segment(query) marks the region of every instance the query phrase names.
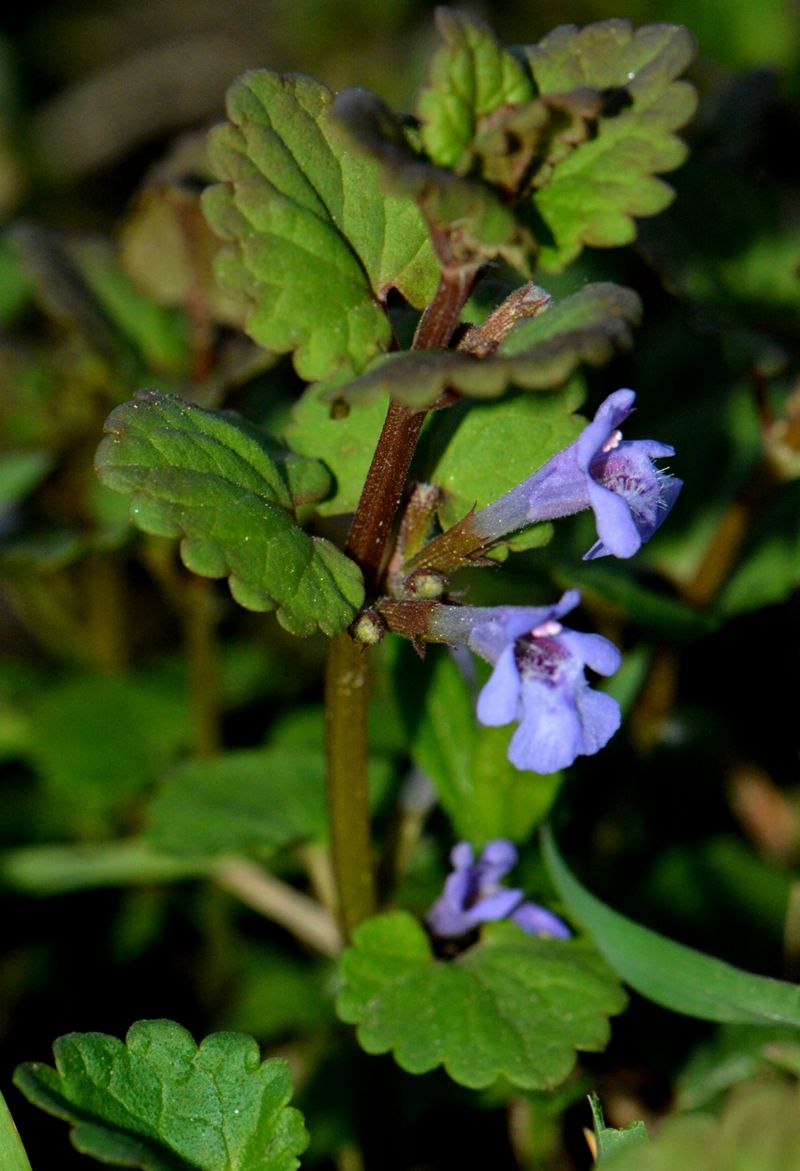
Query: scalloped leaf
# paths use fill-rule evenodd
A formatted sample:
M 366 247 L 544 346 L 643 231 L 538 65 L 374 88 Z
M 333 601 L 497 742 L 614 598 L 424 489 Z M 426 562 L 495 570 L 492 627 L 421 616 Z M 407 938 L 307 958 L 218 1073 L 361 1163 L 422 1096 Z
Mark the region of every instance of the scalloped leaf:
M 538 96 L 531 75 L 519 55 L 504 49 L 483 21 L 440 7 L 435 16 L 445 44 L 432 56 L 429 86 L 421 91 L 416 108 L 422 124 L 420 139 L 432 161 L 461 175 L 478 176 L 514 204 L 533 188 L 545 186 L 553 167 L 592 135 L 605 101 L 599 89 L 583 85 L 568 93 Z
M 354 932 L 354 945 L 342 957 L 341 969 L 344 985 L 337 998 L 337 1012 L 343 1020 L 357 1026 L 358 1041 L 369 1054 L 392 1052 L 398 1064 L 409 1073 L 425 1073 L 442 1064 L 454 1081 L 471 1088 L 484 1088 L 502 1077 L 521 1089 L 552 1089 L 568 1076 L 575 1063 L 575 1050 L 601 1051 L 609 1037 L 608 1016 L 620 1012 L 626 1003 L 623 991 L 594 951 L 582 942 L 533 939 L 512 923 L 488 924 L 480 942 L 449 961 L 436 960 L 421 924 L 406 912 L 393 912 L 365 921 Z
M 653 176 L 676 168 L 686 159 L 687 149 L 674 133 L 690 119 L 696 107 L 696 94 L 690 83 L 676 80 L 690 62 L 696 49 L 690 33 L 680 25 L 654 24 L 635 29 L 629 21 L 616 19 L 591 24 L 580 30 L 574 25 L 561 26 L 536 45 L 523 47 L 541 96 L 563 93 L 585 85 L 607 91 L 606 113 L 598 119 L 596 135 L 562 159 L 548 176 L 547 185 L 534 195 L 534 204 L 552 238 L 541 246 L 540 264 L 549 271 L 561 271 L 585 246 L 608 247 L 630 243 L 636 236 L 634 217 L 650 216 L 664 209 L 674 197 L 670 186 Z
M 368 91 L 352 88 L 337 94 L 333 112 L 340 124 L 342 136 L 351 148 L 373 158 L 380 166 L 381 180 L 386 189 L 415 200 L 428 224 L 440 259 L 448 266 L 474 267 L 498 256 L 527 276 L 529 266 L 528 257 L 535 249 L 535 242 L 529 232 L 500 197 L 485 184 L 460 177 L 449 170 L 435 165 L 416 152 L 399 121 L 382 99 Z
M 80 1151 L 103 1162 L 154 1171 L 293 1171 L 309 1141 L 299 1110 L 287 1105 L 292 1094 L 288 1063 L 279 1057 L 261 1061 L 258 1045 L 251 1037 L 235 1033 L 210 1034 L 198 1047 L 187 1030 L 170 1020 L 137 1021 L 128 1032 L 125 1043 L 103 1033 L 70 1033 L 54 1042 L 55 1069 L 38 1062 L 18 1066 L 13 1082 L 32 1103 L 72 1124 L 71 1142 Z
M 473 144 L 481 121 L 504 105 L 526 102 L 535 97 L 535 89 L 528 73 L 517 58 L 501 46 L 494 34 L 484 23 L 457 11 L 439 8 L 436 13 L 436 23 L 445 43 L 432 57 L 429 70 L 429 85 L 421 91 L 417 103 L 417 113 L 422 122 L 421 139 L 426 152 L 435 164 L 466 174 L 471 168 L 474 158 Z
M 230 122 L 212 132 L 209 143 L 210 161 L 221 182 L 204 193 L 204 208 L 211 227 L 231 245 L 219 262 L 218 275 L 226 291 L 248 302 L 247 330 L 258 343 L 276 352 L 293 352 L 297 374 L 308 380 L 325 378 L 344 366 L 357 372 L 391 343 L 391 329 L 382 303 L 390 288 L 397 288 L 413 306 L 422 307 L 433 297 L 440 272 L 423 219 L 413 201 L 384 194 L 378 183 L 379 170 L 373 162 L 347 150 L 330 118 L 334 95 L 323 84 L 303 75 L 282 75 L 259 69 L 243 75 L 228 92 L 227 110 Z
M 181 556 L 188 569 L 205 577 L 228 577 L 232 595 L 240 605 L 259 612 L 276 608 L 279 622 L 292 633 L 306 636 L 318 627 L 329 635 L 345 629 L 364 597 L 360 569 L 326 539 L 309 537 L 295 522 L 290 512 L 293 486 L 307 500 L 309 488 L 304 462 L 313 481 L 318 474 L 303 457 L 288 456 L 282 466 L 275 458 L 278 450 L 261 431 L 229 413 L 203 409 L 172 395 L 146 390 L 114 410 L 106 422 L 107 435 L 97 453 L 97 472 L 108 488 L 132 494 L 131 516 L 141 530 L 163 536 L 181 539 Z
M 512 385 L 528 390 L 553 390 L 563 385 L 582 361 L 597 366 L 609 361 L 616 348 L 625 349 L 631 345 L 631 326 L 638 322 L 641 310 L 639 299 L 632 290 L 606 282 L 593 283 L 514 326 L 495 353 L 484 358 L 459 350 L 419 350 L 383 356 L 358 378 L 346 384 L 338 383 L 327 391 L 326 399 L 356 404 L 369 401 L 383 393 L 417 410 L 431 406 L 446 389 L 474 398 L 498 398 Z

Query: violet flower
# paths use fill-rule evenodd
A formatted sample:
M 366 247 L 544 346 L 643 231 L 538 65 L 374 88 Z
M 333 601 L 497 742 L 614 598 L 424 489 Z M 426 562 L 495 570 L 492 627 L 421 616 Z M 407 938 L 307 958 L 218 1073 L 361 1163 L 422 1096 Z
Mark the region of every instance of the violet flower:
M 511 919 L 530 935 L 570 938 L 571 932 L 560 918 L 545 908 L 525 901 L 522 890 L 503 887 L 500 881 L 517 862 L 517 851 L 510 841 L 499 839 L 487 843 L 476 862 L 471 845 L 465 842 L 456 845 L 449 856 L 454 869 L 445 881 L 443 893 L 425 916 L 425 921 L 432 935 L 439 939 L 455 939 L 465 936 L 485 922 Z
M 495 727 L 515 720 L 520 723 L 509 744 L 508 759 L 518 768 L 547 774 L 569 766 L 580 754 L 592 755 L 605 745 L 621 724 L 618 704 L 611 696 L 592 690 L 584 674 L 584 666 L 608 677 L 620 666 L 621 654 L 614 645 L 598 634 L 576 632 L 561 625 L 560 618 L 580 603 L 580 592 L 571 589 L 552 607 L 500 606 L 496 607 L 438 606 L 429 615 L 429 634 L 444 641 L 463 642 L 493 665 L 494 671 L 478 697 L 477 714 L 480 723 Z
M 670 512 L 683 482 L 654 466 L 653 459 L 674 455 L 674 448 L 652 440 L 624 441 L 618 428 L 632 410 L 636 392 L 623 388 L 608 396 L 577 440 L 553 457 L 522 483 L 475 514 L 469 521 L 469 531 L 493 540 L 535 522 L 554 519 L 593 508 L 599 539 L 584 556 L 584 560 L 610 554 L 623 558 L 631 557 L 653 534 Z

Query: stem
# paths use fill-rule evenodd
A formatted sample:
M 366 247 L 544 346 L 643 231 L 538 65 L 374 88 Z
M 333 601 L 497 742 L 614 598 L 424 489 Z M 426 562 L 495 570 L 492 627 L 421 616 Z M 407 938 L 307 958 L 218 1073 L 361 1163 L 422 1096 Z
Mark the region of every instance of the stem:
M 390 404 L 344 551 L 362 567 L 368 596 L 377 590 L 394 518 L 406 484 L 409 470 L 425 415 L 424 411 L 414 411 L 393 400 Z M 414 349 L 446 346 L 458 324 L 461 311 L 474 282 L 475 273 L 468 270 L 456 269 L 442 272 L 436 295 L 421 317 L 414 340 Z
M 376 893 L 371 849 L 367 773 L 368 662 L 364 648 L 343 633 L 330 641 L 326 676 L 327 782 L 333 868 L 337 885 L 339 918 L 345 938 L 349 940 L 356 925 L 375 911 Z M 378 592 L 397 509 L 403 493 L 425 413 L 413 411 L 393 401 L 389 408 L 344 550 L 362 568 L 368 599 Z M 446 346 L 456 328 L 464 304 L 475 279 L 475 271 L 444 269 L 435 297 L 421 318 L 414 343 L 415 348 Z
M 326 910 L 312 899 L 272 876 L 255 863 L 247 859 L 234 858 L 221 863 L 213 874 L 218 885 L 261 914 L 291 931 L 297 937 L 324 955 L 336 957 L 341 949 L 341 942 L 335 922 Z
M 368 597 L 376 592 L 381 575 L 385 553 L 394 517 L 405 487 L 410 466 L 425 416 L 424 412 L 415 412 L 395 401 L 391 401 L 345 548 L 346 553 L 361 565 Z
M 368 663 L 364 649 L 343 633 L 330 641 L 326 678 L 327 782 L 333 868 L 338 889 L 339 917 L 344 935 L 349 939 L 355 926 L 375 910 L 375 885 L 371 853 L 366 740 L 368 693 Z

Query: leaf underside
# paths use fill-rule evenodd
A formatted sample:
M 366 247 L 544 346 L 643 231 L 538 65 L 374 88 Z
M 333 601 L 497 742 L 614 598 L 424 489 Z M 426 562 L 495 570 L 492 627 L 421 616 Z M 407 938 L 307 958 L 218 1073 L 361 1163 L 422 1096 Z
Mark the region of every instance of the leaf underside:
M 490 399 L 500 397 L 511 385 L 528 390 L 551 390 L 562 386 L 582 362 L 599 365 L 610 360 L 616 348 L 628 348 L 631 342 L 631 327 L 640 317 L 640 301 L 632 290 L 606 282 L 592 284 L 515 326 L 493 355 L 484 358 L 459 350 L 421 350 L 383 356 L 356 380 L 331 387 L 326 396 L 329 400 L 351 403 L 368 402 L 384 393 L 416 410 L 430 407 L 446 390 L 474 398 Z

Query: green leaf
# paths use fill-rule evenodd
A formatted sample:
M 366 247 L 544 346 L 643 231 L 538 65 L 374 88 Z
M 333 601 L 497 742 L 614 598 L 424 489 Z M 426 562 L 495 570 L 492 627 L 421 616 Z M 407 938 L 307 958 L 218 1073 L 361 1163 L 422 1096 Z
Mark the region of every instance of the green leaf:
M 2 1095 L 0 1095 L 0 1165 L 4 1171 L 31 1171 L 31 1167 L 10 1112 Z
M 451 168 L 461 175 L 469 173 L 474 157 L 472 147 L 480 121 L 504 105 L 527 102 L 536 95 L 529 75 L 514 55 L 503 49 L 490 29 L 482 22 L 455 11 L 440 7 L 436 12 L 437 25 L 445 43 L 431 58 L 428 87 L 421 91 L 417 104 L 417 113 L 422 122 L 421 140 L 429 157 L 438 166 Z
M 718 1119 L 708 1114 L 688 1114 L 667 1119 L 650 1142 L 620 1151 L 602 1165 L 610 1171 L 673 1171 L 677 1168 L 690 1168 L 694 1171 L 800 1171 L 800 1091 L 796 1084 L 774 1082 L 756 1083 L 740 1085 L 731 1095 Z
M 335 483 L 333 494 L 316 507 L 321 516 L 332 516 L 355 511 L 387 412 L 388 400 L 386 396 L 378 396 L 368 403 L 356 404 L 344 415 L 332 414 L 330 403 L 323 397 L 327 391 L 327 383 L 309 387 L 294 406 L 291 421 L 285 432 L 286 440 L 296 452 L 323 461 L 333 475 Z
M 179 854 L 272 851 L 297 840 L 324 835 L 326 828 L 324 753 L 315 747 L 294 746 L 230 751 L 214 759 L 185 762 L 172 771 L 150 806 L 147 839 L 156 849 Z
M 181 858 L 167 853 L 159 853 L 140 839 L 62 845 L 23 846 L 0 853 L 0 886 L 35 895 L 52 895 L 88 889 L 163 883 L 207 876 L 217 859 L 199 856 L 196 850 Z
M 490 403 L 462 401 L 431 421 L 432 439 L 424 479 L 443 488 L 444 496 L 438 510 L 442 526 L 447 528 L 463 518 L 472 506 L 483 507 L 519 483 L 577 438 L 586 422 L 572 414 L 584 402 L 583 384 L 574 378 L 561 392 L 541 395 L 511 394 L 499 401 Z M 537 529 L 545 540 L 552 530 L 550 525 L 538 525 Z
M 334 113 L 351 148 L 378 162 L 383 184 L 387 190 L 416 201 L 432 233 L 440 259 L 448 266 L 472 268 L 498 256 L 527 276 L 529 254 L 535 250 L 535 243 L 528 230 L 517 218 L 505 200 L 483 183 L 459 177 L 449 170 L 438 167 L 416 152 L 399 121 L 377 95 L 360 89 L 348 89 L 338 95 L 334 105 Z
M 357 371 L 391 343 L 391 329 L 382 304 L 390 288 L 397 288 L 412 305 L 420 308 L 432 298 L 440 273 L 422 218 L 412 200 L 383 194 L 378 185 L 378 167 L 371 161 L 349 152 L 336 133 L 331 114 L 333 95 L 324 85 L 305 76 L 252 71 L 236 82 L 227 95 L 230 124 L 213 131 L 209 146 L 212 168 L 223 182 L 206 191 L 203 205 L 213 230 L 232 243 L 217 272 L 224 287 L 249 301 L 247 329 L 258 343 L 277 352 L 293 352 L 297 373 L 308 381 L 328 377 L 344 366 Z
M 100 1161 L 152 1171 L 293 1171 L 308 1140 L 300 1112 L 287 1105 L 292 1092 L 288 1064 L 277 1057 L 262 1062 L 254 1039 L 237 1033 L 216 1033 L 205 1038 L 198 1048 L 187 1030 L 168 1020 L 139 1021 L 127 1032 L 126 1043 L 102 1033 L 71 1033 L 54 1043 L 55 1069 L 37 1062 L 19 1066 L 13 1081 L 31 1102 L 70 1123 L 74 1147 Z
M 38 486 L 51 469 L 52 461 L 48 453 L 38 450 L 6 451 L 0 457 L 0 508 L 4 509 L 23 499 Z
M 213 759 L 189 761 L 174 768 L 151 804 L 146 838 L 155 849 L 179 855 L 234 853 L 271 853 L 296 841 L 326 837 L 328 824 L 325 788 L 325 757 L 323 745 L 289 742 L 264 748 L 229 751 Z M 374 756 L 370 764 L 370 780 L 373 791 L 385 790 L 388 766 L 385 758 Z
M 480 177 L 515 205 L 535 187 L 545 186 L 554 167 L 594 133 L 597 118 L 605 103 L 601 91 L 583 84 L 571 92 L 539 97 L 521 55 L 504 49 L 487 26 L 472 17 L 441 8 L 437 10 L 437 23 L 446 43 L 432 58 L 429 86 L 421 92 L 416 109 L 422 124 L 420 139 L 432 161 L 463 176 Z
M 606 1127 L 601 1102 L 595 1093 L 589 1093 L 589 1101 L 593 1118 L 594 1129 L 597 1145 L 597 1162 L 603 1164 L 605 1159 L 618 1151 L 638 1146 L 649 1139 L 643 1121 L 633 1121 L 623 1128 Z
M 65 813 L 69 823 L 82 835 L 108 832 L 120 816 L 187 743 L 190 734 L 185 692 L 178 681 L 149 672 L 126 677 L 78 676 L 53 684 L 28 704 L 29 726 L 25 758 L 39 774 L 49 817 Z
M 551 879 L 572 916 L 590 933 L 602 955 L 626 982 L 643 996 L 673 1011 L 705 1020 L 729 1023 L 785 1024 L 800 1027 L 800 985 L 752 974 L 666 938 L 618 914 L 584 888 L 569 871 L 558 851 L 552 834 L 546 827 L 543 831 L 544 856 Z
M 541 95 L 559 94 L 587 84 L 617 96 L 597 123 L 595 137 L 581 143 L 555 166 L 547 185 L 534 195 L 534 204 L 549 233 L 540 253 L 540 264 L 549 271 L 561 271 L 585 246 L 608 247 L 629 243 L 637 235 L 633 216 L 650 216 L 664 209 L 674 196 L 670 188 L 654 175 L 679 167 L 686 157 L 686 148 L 673 132 L 685 124 L 695 111 L 696 95 L 689 83 L 675 80 L 688 65 L 694 53 L 694 42 L 684 27 L 665 24 L 647 25 L 635 31 L 629 21 L 614 19 L 590 25 L 580 30 L 572 24 L 559 27 L 536 46 L 526 46 L 524 50 Z
M 507 746 L 513 729 L 482 727 L 475 717 L 475 696 L 449 653 L 430 651 L 428 657 L 433 663 L 423 676 L 415 663 L 407 665 L 407 672 L 400 675 L 398 686 L 408 692 L 400 695 L 401 702 L 414 703 L 409 697 L 424 696 L 422 711 L 409 712 L 410 748 L 413 759 L 432 778 L 442 806 L 452 821 L 456 837 L 466 839 L 478 847 L 497 837 L 522 842 L 529 836 L 531 829 L 547 815 L 560 788 L 561 774 L 540 775 L 516 769 L 507 759 Z
M 512 923 L 494 923 L 485 928 L 480 942 L 449 961 L 436 960 L 421 924 L 405 912 L 393 912 L 366 921 L 354 932 L 354 945 L 345 953 L 340 966 L 344 985 L 337 998 L 337 1012 L 347 1023 L 356 1024 L 359 1043 L 369 1053 L 393 1052 L 396 1062 L 409 1073 L 425 1073 L 441 1064 L 456 1082 L 472 1088 L 484 1088 L 502 1077 L 521 1089 L 550 1089 L 564 1080 L 574 1066 L 576 1049 L 594 1051 L 604 1048 L 609 1036 L 608 1017 L 624 1008 L 624 995 L 596 954 L 582 942 L 533 939 Z
M 310 537 L 296 525 L 290 512 L 294 472 L 277 462 L 275 449 L 258 429 L 228 413 L 202 409 L 179 398 L 154 391 L 142 391 L 135 400 L 113 410 L 106 424 L 107 436 L 98 449 L 97 470 L 103 482 L 116 491 L 132 493 L 131 516 L 142 530 L 162 536 L 182 538 L 181 555 L 188 569 L 207 577 L 228 576 L 232 595 L 245 608 L 262 611 L 277 607 L 278 621 L 293 634 L 310 635 L 317 625 L 327 634 L 338 633 L 348 625 L 364 596 L 359 568 L 327 540 Z M 303 493 L 308 485 L 301 473 Z
M 512 385 L 528 390 L 552 390 L 564 384 L 582 362 L 598 366 L 610 360 L 616 348 L 627 349 L 631 343 L 631 326 L 638 323 L 641 309 L 638 297 L 630 290 L 607 282 L 591 284 L 513 327 L 496 352 L 487 358 L 456 350 L 419 350 L 388 355 L 377 360 L 363 375 L 348 383 L 333 386 L 327 393 L 329 400 L 351 403 L 367 402 L 384 393 L 415 409 L 428 408 L 447 389 L 475 398 L 498 398 Z

